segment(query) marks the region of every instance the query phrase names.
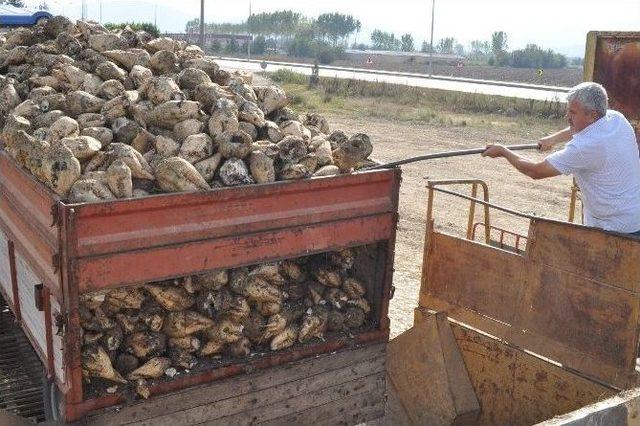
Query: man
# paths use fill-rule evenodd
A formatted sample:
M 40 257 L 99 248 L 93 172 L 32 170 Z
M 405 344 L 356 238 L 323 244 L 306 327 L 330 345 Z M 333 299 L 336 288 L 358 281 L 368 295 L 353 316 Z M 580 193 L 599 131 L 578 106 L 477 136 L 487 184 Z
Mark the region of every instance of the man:
M 540 140 L 540 149 L 549 150 L 556 144 L 569 141 L 563 149 L 550 155 L 543 162 L 534 162 L 520 156 L 500 145 L 489 145 L 482 155 L 493 158 L 503 157 L 522 173 L 534 179 L 548 178 L 562 174 L 573 175 L 583 195 L 585 225 L 628 234 L 640 235 L 640 156 L 633 129 L 623 115 L 616 111 L 608 110 L 608 98 L 605 89 L 597 83 L 581 83 L 569 92 L 566 116 L 569 127 Z

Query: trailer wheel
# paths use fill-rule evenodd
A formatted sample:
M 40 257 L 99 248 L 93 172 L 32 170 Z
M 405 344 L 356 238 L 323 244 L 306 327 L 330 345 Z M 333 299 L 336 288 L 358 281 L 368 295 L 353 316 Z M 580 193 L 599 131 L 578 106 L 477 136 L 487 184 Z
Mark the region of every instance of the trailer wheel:
M 62 418 L 59 407 L 62 400 L 62 395 L 55 382 L 55 380 L 49 380 L 46 378 L 46 374 L 43 374 L 43 401 L 46 421 L 51 422 L 56 422 L 61 420 Z
M 37 18 L 36 25 L 42 25 L 46 24 L 49 20 L 49 19 L 45 17 L 42 17 L 38 19 Z

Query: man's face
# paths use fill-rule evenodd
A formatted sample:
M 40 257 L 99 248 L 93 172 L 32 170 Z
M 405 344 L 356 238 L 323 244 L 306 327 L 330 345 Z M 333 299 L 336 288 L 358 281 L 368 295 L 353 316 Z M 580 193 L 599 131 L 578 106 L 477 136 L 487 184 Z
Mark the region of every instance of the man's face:
M 593 123 L 598 120 L 599 117 L 595 111 L 587 110 L 582 104 L 575 100 L 573 100 L 568 103 L 566 114 L 565 116 L 573 133 L 579 132 Z

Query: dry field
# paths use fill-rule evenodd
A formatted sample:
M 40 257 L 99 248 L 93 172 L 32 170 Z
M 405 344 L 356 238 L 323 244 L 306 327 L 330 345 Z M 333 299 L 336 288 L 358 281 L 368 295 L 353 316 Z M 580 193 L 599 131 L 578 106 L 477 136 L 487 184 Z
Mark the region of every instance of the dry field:
M 567 177 L 559 177 L 538 181 L 534 181 L 516 172 L 503 160 L 492 160 L 476 156 L 442 159 L 402 166 L 402 181 L 400 193 L 400 218 L 397 237 L 394 282 L 396 289 L 390 308 L 392 337 L 411 327 L 413 310 L 417 305 L 417 296 L 419 292 L 426 207 L 426 184 L 428 179 L 478 178 L 488 182 L 491 202 L 519 211 L 550 218 L 566 220 L 571 180 Z M 331 115 L 327 117 L 333 128 L 347 129 L 351 132 L 367 132 L 375 145 L 374 156 L 379 161 L 388 162 L 429 152 L 438 152 L 484 146 L 488 143 L 498 141 L 504 144 L 517 144 L 534 142 L 547 130 L 547 126 L 522 126 L 512 120 L 499 117 L 485 126 L 471 127 L 438 126 L 368 118 L 346 118 L 340 115 Z M 461 236 L 465 235 L 469 203 L 445 194 L 436 194 L 435 215 L 436 226 L 449 233 Z M 527 235 L 528 221 L 493 210 L 491 218 L 495 225 Z M 526 157 L 542 159 L 545 155 L 535 152 L 525 152 Z M 460 187 L 455 190 L 468 193 L 468 187 Z M 483 218 L 477 212 L 476 222 Z

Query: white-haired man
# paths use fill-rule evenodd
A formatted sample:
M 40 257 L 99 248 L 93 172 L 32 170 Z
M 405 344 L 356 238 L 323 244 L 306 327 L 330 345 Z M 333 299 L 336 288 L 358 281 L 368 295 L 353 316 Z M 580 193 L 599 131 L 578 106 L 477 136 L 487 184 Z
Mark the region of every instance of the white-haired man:
M 543 162 L 534 162 L 522 157 L 500 145 L 489 145 L 483 155 L 492 158 L 503 157 L 522 173 L 534 179 L 548 178 L 562 174 L 573 175 L 582 193 L 584 208 L 584 225 L 640 236 L 640 156 L 633 128 L 621 113 L 608 109 L 608 98 L 605 90 L 600 84 L 588 82 L 577 85 L 569 92 L 566 116 L 570 127 L 540 139 L 540 149 L 549 150 L 556 144 L 569 141 L 562 149 L 550 155 Z

